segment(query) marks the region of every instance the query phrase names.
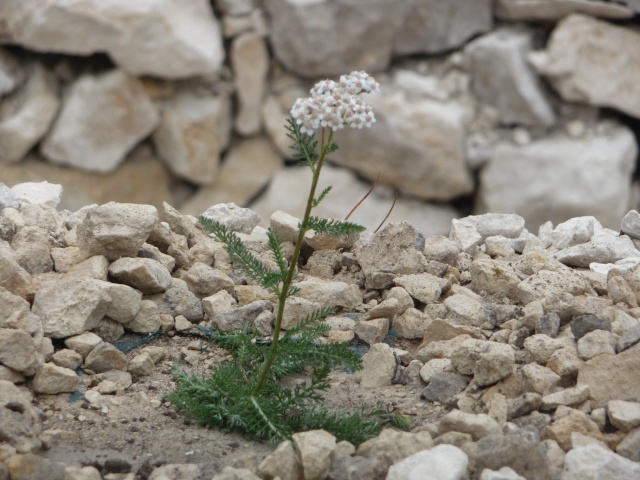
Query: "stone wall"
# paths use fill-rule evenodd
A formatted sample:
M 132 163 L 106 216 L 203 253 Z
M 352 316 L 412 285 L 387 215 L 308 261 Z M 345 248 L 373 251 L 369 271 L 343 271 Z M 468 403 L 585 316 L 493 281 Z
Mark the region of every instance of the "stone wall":
M 352 218 L 374 229 L 385 216 L 397 189 L 401 194 L 390 220 L 406 219 L 429 234 L 448 232 L 452 218 L 473 212 L 516 212 L 534 229 L 548 219 L 556 223 L 580 215 L 594 215 L 606 226 L 617 229 L 624 212 L 638 205 L 637 185 L 632 182 L 638 151 L 636 135 L 640 113 L 640 34 L 637 27 L 640 1 L 612 2 L 589 0 L 335 0 L 167 0 L 163 2 L 30 0 L 0 1 L 0 183 L 47 181 L 63 185 L 66 193 L 59 208 L 76 210 L 88 204 L 112 201 L 176 205 L 183 213 L 199 214 L 215 203 L 231 202 L 250 207 L 267 218 L 278 208 L 300 216 L 309 172 L 287 165 L 288 143 L 283 125 L 291 105 L 317 80 L 364 68 L 381 82 L 382 92 L 369 98 L 379 122 L 370 130 L 341 130 L 337 139 L 340 146 L 322 180 L 336 188 L 320 215 L 343 218 L 379 177 L 379 186 Z

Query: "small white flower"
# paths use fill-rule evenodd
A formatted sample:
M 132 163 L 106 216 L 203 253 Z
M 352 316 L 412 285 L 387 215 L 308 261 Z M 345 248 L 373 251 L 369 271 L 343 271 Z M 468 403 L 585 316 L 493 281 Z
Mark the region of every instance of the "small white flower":
M 364 71 L 355 71 L 348 75 L 341 75 L 339 83 L 327 79 L 319 82 L 310 90 L 311 97 L 296 100 L 291 110 L 291 115 L 300 127 L 300 132 L 312 135 L 316 129 L 328 127 L 335 131 L 343 128 L 346 123 L 353 128 L 361 129 L 370 126 L 376 121 L 372 110 L 359 95 L 365 92 L 379 91 L 379 84 Z

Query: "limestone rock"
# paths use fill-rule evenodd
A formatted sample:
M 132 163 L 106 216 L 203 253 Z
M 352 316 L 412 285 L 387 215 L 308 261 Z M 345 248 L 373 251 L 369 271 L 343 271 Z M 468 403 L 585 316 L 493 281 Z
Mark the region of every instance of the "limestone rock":
M 401 192 L 423 199 L 440 201 L 454 198 L 472 192 L 471 176 L 464 159 L 463 145 L 464 133 L 469 115 L 463 106 L 453 102 L 444 103 L 426 99 L 415 99 L 396 88 L 392 93 L 371 95 L 366 99 L 375 112 L 377 123 L 374 129 L 355 130 L 351 128 L 340 130 L 336 135 L 336 141 L 341 148 L 332 155 L 333 162 L 345 167 L 373 181 L 378 177 L 380 182 L 396 188 Z
M 561 448 L 567 452 L 572 448 L 572 433 L 577 432 L 597 439 L 601 435 L 596 423 L 591 420 L 586 414 L 578 410 L 570 409 L 567 415 L 560 418 L 547 427 L 545 431 L 545 436 L 558 442 Z
M 307 317 L 320 308 L 319 304 L 315 302 L 294 296 L 291 296 L 287 301 L 284 308 L 282 323 L 282 328 L 286 330 L 290 329 L 298 325 Z
M 109 267 L 109 274 L 115 280 L 126 284 L 141 291 L 146 294 L 151 293 L 164 292 L 171 284 L 171 276 L 167 269 L 160 263 L 154 260 L 146 258 L 133 258 L 123 257 L 111 263 Z
M 15 255 L 10 249 L 0 248 L 0 286 L 12 293 L 23 298 L 28 298 L 31 290 L 32 283 L 30 274 L 17 263 Z
M 77 352 L 84 358 L 99 344 L 103 341 L 96 333 L 88 332 L 84 332 L 84 333 L 67 338 L 64 341 L 65 346 Z
M 158 123 L 158 114 L 150 99 L 146 95 L 141 82 L 135 78 L 120 70 L 114 70 L 97 76 L 85 75 L 76 80 L 69 89 L 60 112 L 50 132 L 41 145 L 42 154 L 55 163 L 74 167 L 84 170 L 102 173 L 112 172 L 124 159 L 127 153 L 141 140 L 151 133 Z
M 637 149 L 636 141 L 627 129 L 618 125 L 603 124 L 603 129 L 608 133 L 584 139 L 574 139 L 558 137 L 534 141 L 527 145 L 519 146 L 501 143 L 494 148 L 490 160 L 480 175 L 480 202 L 486 211 L 497 212 L 516 212 L 526 219 L 529 228 L 536 228 L 546 221 L 561 222 L 575 216 L 590 214 L 599 219 L 603 225 L 617 229 L 621 218 L 627 210 L 627 202 L 629 179 Z M 588 199 L 579 193 L 592 190 L 593 194 Z M 591 172 L 588 177 L 578 174 L 585 171 Z
M 209 184 L 215 179 L 218 169 L 220 154 L 228 145 L 231 125 L 230 98 L 225 94 L 214 96 L 204 96 L 188 91 L 180 91 L 173 97 L 164 102 L 162 106 L 160 123 L 153 135 L 154 142 L 160 156 L 175 175 L 197 184 Z
M 448 372 L 452 372 L 453 368 L 451 360 L 447 358 L 432 359 L 425 363 L 420 369 L 420 376 L 422 380 L 426 383 L 430 383 L 434 376 L 438 373 Z
M 142 298 L 142 293 L 126 285 L 115 284 L 107 282 L 101 284 L 106 293 L 110 296 L 112 300 L 107 309 L 106 316 L 121 323 L 126 324 L 132 321 L 140 309 Z
M 87 330 L 97 327 L 100 321 L 104 316 L 111 301 L 111 297 L 103 289 L 100 281 L 89 279 L 54 283 L 53 285 L 40 289 L 36 294 L 32 310 L 34 314 L 38 315 L 42 320 L 45 335 L 51 338 L 64 338 L 81 334 Z
M 20 329 L 0 328 L 0 363 L 14 370 L 30 375 L 34 373 L 36 369 L 42 362 L 42 358 L 38 357 L 36 349 L 38 345 L 32 337 L 26 332 Z
M 540 444 L 540 437 L 534 429 L 528 427 L 505 435 L 493 434 L 486 436 L 478 441 L 478 449 L 475 456 L 477 472 L 486 469 L 498 469 L 502 467 L 508 467 L 527 480 L 551 480 L 549 465 L 543 449 Z
M 395 317 L 393 321 L 393 326 L 401 338 L 415 339 L 424 337 L 425 332 L 432 320 L 430 317 L 419 310 L 414 308 L 409 308 L 402 314 Z
M 146 298 L 155 302 L 158 306 L 161 314 L 168 314 L 175 318 L 181 315 L 191 322 L 200 322 L 203 317 L 203 313 L 202 303 L 199 298 L 188 289 L 186 285 L 180 286 L 176 286 L 172 285 L 162 294 L 151 295 Z
M 153 371 L 154 367 L 154 363 L 149 353 L 144 352 L 138 355 L 137 355 L 131 359 L 127 368 L 130 373 L 134 375 L 141 376 L 145 376 L 150 375 Z
M 208 219 L 220 223 L 228 229 L 237 233 L 251 234 L 260 221 L 260 216 L 250 209 L 240 207 L 234 203 L 224 203 L 211 206 L 201 215 Z
M 56 208 L 60 202 L 63 189 L 61 185 L 45 181 L 41 182 L 25 182 L 17 184 L 12 187 L 12 190 L 18 194 L 21 199 L 32 204 L 38 204 L 47 207 Z
M 270 41 L 275 57 L 287 70 L 304 77 L 311 78 L 340 75 L 356 69 L 363 69 L 369 72 L 384 70 L 388 65 L 391 59 L 394 40 L 409 11 L 409 2 L 389 4 L 383 0 L 376 0 L 365 3 L 355 3 L 342 0 L 338 2 L 317 4 L 287 0 L 269 0 L 263 3 L 271 22 L 270 27 Z M 353 29 L 353 19 L 357 19 L 358 28 Z M 331 37 L 331 42 L 318 41 Z M 343 48 L 350 44 L 352 48 Z M 324 21 L 318 22 L 319 17 Z
M 95 347 L 87 356 L 85 360 L 85 367 L 97 373 L 101 373 L 113 370 L 126 370 L 128 363 L 128 359 L 123 353 L 110 343 L 102 342 Z
M 531 34 L 525 30 L 518 30 L 503 27 L 479 38 L 465 48 L 472 80 L 472 90 L 480 100 L 495 107 L 503 124 L 518 124 L 547 127 L 555 123 L 555 115 L 545 96 L 541 83 L 527 62 L 526 55 L 531 49 Z
M 469 458 L 461 449 L 452 445 L 442 444 L 428 450 L 423 450 L 416 453 L 391 466 L 386 479 L 389 480 L 399 480 L 423 478 L 438 478 L 454 480 L 462 480 L 466 475 Z
M 58 0 L 52 2 L 39 0 L 10 0 L 5 21 L 8 37 L 14 42 L 36 51 L 86 55 L 98 52 L 106 52 L 115 62 L 134 75 L 149 75 L 164 78 L 184 78 L 215 73 L 220 69 L 224 56 L 220 29 L 209 4 L 201 0 L 186 5 L 178 1 L 165 2 L 161 5 L 149 4 L 132 4 L 124 0 L 107 5 L 101 2 L 76 4 Z M 73 31 L 67 30 L 68 25 L 74 25 Z M 84 38 L 82 42 L 76 41 L 80 37 Z
M 578 405 L 588 399 L 590 391 L 588 386 L 584 385 L 576 387 L 569 388 L 556 392 L 548 394 L 543 397 L 541 406 L 543 410 L 548 410 L 555 409 L 561 405 L 569 406 L 574 405 Z
M 447 285 L 448 281 L 427 273 L 422 274 L 404 275 L 394 278 L 394 282 L 397 286 L 402 287 L 415 299 L 425 304 L 432 303 L 438 300 L 443 290 Z
M 278 477 L 282 480 L 302 480 L 304 479 L 301 461 L 300 460 L 291 441 L 287 440 L 279 444 L 275 451 L 266 457 L 260 464 L 258 469 L 261 477 L 272 478 Z
M 45 363 L 37 370 L 34 380 L 33 387 L 35 392 L 46 394 L 56 394 L 66 392 L 73 392 L 78 388 L 79 382 L 79 376 L 72 370 L 49 363 Z
M 579 480 L 591 477 L 607 479 L 632 480 L 636 478 L 640 473 L 640 465 L 622 457 L 602 446 L 594 444 L 584 446 L 575 448 L 568 452 L 565 458 L 565 465 L 561 480 Z
M 323 281 L 319 279 L 311 278 L 294 284 L 299 290 L 296 294 L 297 296 L 317 303 L 322 306 L 352 309 L 361 304 L 362 298 L 359 288 L 355 285 L 337 281 Z
M 640 349 L 633 348 L 614 355 L 601 355 L 593 358 L 585 363 L 579 370 L 577 382 L 578 386 L 587 385 L 590 390 L 590 398 L 596 408 L 604 405 L 608 400 L 622 400 L 640 402 L 640 384 L 626 381 L 640 368 Z
M 406 222 L 393 222 L 372 236 L 369 240 L 356 245 L 355 253 L 365 275 L 368 288 L 383 288 L 390 285 L 397 275 L 390 276 L 394 273 L 399 274 L 414 274 L 423 273 L 427 267 L 427 262 L 419 247 L 422 246 L 423 237 L 412 225 Z
M 580 14 L 571 14 L 560 21 L 552 33 L 547 46 L 546 59 L 541 69 L 565 101 L 585 102 L 591 105 L 613 107 L 631 116 L 640 117 L 640 96 L 634 93 L 630 94 L 624 93 L 627 87 L 640 70 L 640 61 L 634 54 L 640 46 L 640 36 L 637 32 Z
M 67 368 L 74 371 L 81 366 L 83 362 L 83 358 L 80 354 L 73 350 L 69 349 L 63 349 L 57 351 L 51 356 L 50 361 L 56 365 L 62 367 Z
M 336 444 L 336 438 L 331 434 L 323 430 L 312 430 L 305 432 L 297 433 L 292 436 L 294 447 L 300 459 L 305 480 L 324 480 L 327 476 L 329 472 L 331 464 L 331 456 Z
M 377 318 L 370 320 L 361 320 L 355 324 L 354 329 L 355 334 L 357 334 L 359 339 L 371 345 L 382 342 L 388 333 L 390 324 L 389 320 L 386 318 Z
M 159 308 L 152 300 L 141 300 L 140 306 L 134 318 L 129 322 L 125 324 L 127 329 L 137 333 L 155 333 L 161 328 L 161 321 Z
M 631 402 L 620 400 L 612 400 L 607 403 L 607 412 L 610 422 L 617 428 L 625 432 L 627 432 L 640 425 L 640 402 Z
M 45 135 L 52 123 L 58 111 L 60 104 L 55 77 L 40 64 L 32 64 L 26 83 L 0 102 L 0 136 L 3 140 L 0 144 L 0 163 L 7 162 L 17 162 L 23 159 L 27 152 Z
M 366 388 L 375 388 L 387 385 L 390 385 L 395 373 L 397 365 L 397 361 L 392 349 L 387 344 L 381 343 L 377 343 L 372 345 L 369 351 L 362 358 L 363 368 L 360 373 L 361 377 L 361 385 Z
M 104 255 L 111 261 L 124 257 L 135 257 L 158 221 L 158 212 L 156 208 L 148 205 L 122 204 L 111 202 L 101 206 L 92 207 L 87 213 L 81 224 L 77 226 L 78 244 L 87 256 Z
M 456 0 L 450 1 L 445 4 L 437 0 L 424 0 L 416 2 L 412 2 L 404 23 L 398 32 L 394 46 L 394 54 L 404 55 L 411 54 L 440 53 L 457 47 L 476 34 L 485 32 L 491 29 L 493 22 L 492 3 L 486 0 L 467 2 L 463 0 Z M 437 19 L 447 18 L 447 22 L 442 22 Z
M 471 434 L 474 440 L 478 440 L 488 435 L 500 432 L 500 425 L 493 419 L 485 414 L 476 414 L 466 413 L 459 410 L 453 410 L 444 416 L 440 421 L 438 431 L 440 435 L 450 431 L 454 431 Z
M 369 458 L 373 458 L 380 455 L 384 456 L 391 463 L 395 463 L 422 450 L 431 449 L 434 444 L 430 434 L 426 431 L 423 431 L 414 433 L 394 430 L 390 428 L 384 428 L 379 435 L 368 440 L 359 445 L 356 451 L 356 455 Z
M 421 398 L 431 402 L 438 402 L 443 405 L 450 405 L 459 393 L 463 391 L 469 384 L 469 378 L 453 372 L 440 372 L 432 375 L 429 384 L 425 387 L 421 393 Z
M 241 330 L 252 324 L 259 315 L 265 311 L 273 312 L 273 304 L 266 300 L 257 300 L 247 305 L 223 312 L 212 319 L 213 322 L 219 330 L 226 331 Z
M 621 455 L 633 461 L 638 462 L 640 461 L 640 428 L 636 428 L 630 431 L 618 445 L 616 448 L 616 452 Z

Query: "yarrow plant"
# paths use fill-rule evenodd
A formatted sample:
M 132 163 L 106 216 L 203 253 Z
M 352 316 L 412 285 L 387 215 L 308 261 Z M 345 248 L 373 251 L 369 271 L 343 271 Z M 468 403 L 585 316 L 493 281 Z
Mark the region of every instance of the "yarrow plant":
M 333 308 L 322 308 L 300 320 L 299 324 L 283 333 L 282 322 L 286 301 L 299 290 L 293 284 L 304 238 L 308 231 L 335 236 L 351 235 L 363 231 L 364 227 L 345 221 L 329 220 L 311 215 L 312 210 L 328 195 L 331 186 L 316 195 L 318 181 L 326 156 L 338 148 L 333 139 L 334 132 L 346 126 L 357 128 L 369 127 L 376 121 L 373 112 L 360 95 L 379 90 L 379 84 L 365 72 L 361 71 L 341 76 L 339 82 L 324 79 L 312 88 L 310 97 L 296 100 L 287 122 L 288 135 L 292 140 L 293 156 L 309 167 L 312 173 L 311 187 L 292 256 L 288 261 L 285 256 L 279 236 L 272 228 L 268 230 L 269 246 L 278 268 L 271 269 L 253 256 L 237 235 L 218 222 L 200 216 L 201 223 L 223 242 L 235 267 L 276 295 L 277 303 L 273 336 L 267 341 L 256 338 L 257 334 L 249 330 L 214 334 L 211 340 L 229 350 L 234 360 L 221 364 L 207 380 L 178 372 L 178 390 L 168 398 L 203 424 L 238 431 L 259 439 L 282 441 L 298 431 L 322 428 L 333 433 L 339 440 L 346 439 L 356 445 L 380 432 L 384 423 L 391 421 L 399 426 L 408 426 L 405 418 L 391 413 L 380 406 L 363 407 L 357 412 L 333 411 L 319 404 L 323 399 L 321 392 L 329 388 L 328 376 L 332 368 L 343 366 L 355 371 L 362 367 L 360 357 L 344 344 L 328 344 L 317 341 L 330 328 L 322 321 L 337 311 Z M 310 373 L 311 379 L 292 388 L 285 387 L 281 381 L 284 377 L 304 372 Z M 320 129 L 320 142 L 315 136 Z

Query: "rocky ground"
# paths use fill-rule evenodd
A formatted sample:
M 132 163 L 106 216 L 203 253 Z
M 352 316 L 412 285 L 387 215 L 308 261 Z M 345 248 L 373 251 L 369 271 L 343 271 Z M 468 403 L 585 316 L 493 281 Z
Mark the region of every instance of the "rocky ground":
M 409 432 L 389 428 L 356 448 L 322 431 L 303 432 L 276 447 L 252 442 L 237 435 L 203 429 L 175 410 L 163 397 L 174 390 L 173 366 L 204 375 L 228 355 L 201 337 L 208 327 L 226 331 L 252 324 L 262 335 L 270 334 L 273 306 L 269 293 L 247 281 L 231 264 L 221 244 L 209 238 L 192 217 L 184 216 L 165 203 L 162 213 L 147 205 L 113 203 L 72 212 L 56 210 L 58 190 L 44 185 L 24 185 L 14 191 L 0 184 L 0 480 L 53 479 L 335 479 L 550 479 L 635 479 L 640 477 L 640 255 L 640 215 L 632 210 L 622 220 L 620 232 L 604 229 L 594 217 L 578 217 L 555 226 L 547 222 L 534 236 L 517 215 L 489 214 L 453 220 L 449 237 L 424 235 L 407 222 L 393 222 L 378 232 L 339 242 L 308 234 L 297 295 L 287 308 L 284 321 L 289 327 L 309 311 L 328 304 L 339 308 L 325 341 L 348 341 L 364 353 L 361 373 L 333 372 L 326 403 L 338 409 L 378 402 L 412 420 Z M 268 263 L 265 234 L 255 213 L 230 204 L 213 207 L 206 213 L 236 231 L 255 254 Z M 287 243 L 295 236 L 297 219 L 277 211 L 269 221 Z

